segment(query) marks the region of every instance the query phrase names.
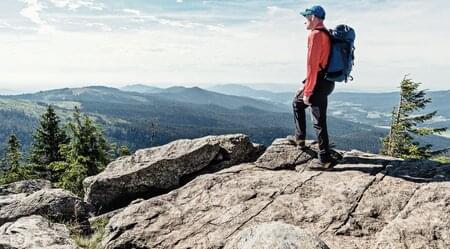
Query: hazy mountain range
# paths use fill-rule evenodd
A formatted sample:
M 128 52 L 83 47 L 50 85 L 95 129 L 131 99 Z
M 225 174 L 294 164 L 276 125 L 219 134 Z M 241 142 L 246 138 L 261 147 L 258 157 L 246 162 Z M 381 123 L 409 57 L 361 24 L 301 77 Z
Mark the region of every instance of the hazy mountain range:
M 28 94 L 0 96 L 0 141 L 4 141 L 12 132 L 17 133 L 25 149 L 30 145 L 32 133 L 37 124 L 40 115 L 44 112 L 47 105 L 52 104 L 65 122 L 70 117 L 75 105 L 80 106 L 82 111 L 93 117 L 103 128 L 110 141 L 128 145 L 132 150 L 166 143 L 175 139 L 200 137 L 210 134 L 243 133 L 250 135 L 253 141 L 268 145 L 276 138 L 292 134 L 294 129 L 293 116 L 291 112 L 291 100 L 294 93 L 290 92 L 279 93 L 255 89 L 239 85 L 224 85 L 203 89 L 196 87 L 173 87 L 164 89 L 142 85 L 132 85 L 120 89 L 98 86 L 59 89 Z M 376 126 L 383 126 L 390 117 L 382 115 L 371 115 L 375 112 L 389 113 L 392 108 L 389 103 L 396 104 L 395 93 L 384 94 L 334 93 L 330 105 L 329 128 L 332 142 L 339 148 L 378 152 L 380 144 L 379 140 L 388 131 Z M 441 137 L 429 137 L 426 141 L 431 141 L 439 148 L 450 144 L 448 139 Z M 448 91 L 432 93 L 436 106 L 443 97 L 450 95 Z M 442 120 L 448 119 L 447 114 L 442 114 Z M 311 134 L 313 128 L 308 123 Z M 440 108 L 445 112 L 446 108 Z
M 399 103 L 399 92 L 376 93 L 348 92 L 335 92 L 330 96 L 329 113 L 332 116 L 350 121 L 359 122 L 370 125 L 381 126 L 388 126 L 390 122 L 393 107 Z M 231 84 L 227 85 L 219 85 L 208 89 L 222 93 L 248 97 L 270 101 L 283 104 L 290 106 L 292 101 L 293 92 L 281 92 L 275 93 L 270 91 L 260 90 L 256 90 L 242 85 Z M 427 125 L 450 127 L 450 106 L 447 101 L 450 97 L 450 90 L 445 91 L 428 91 L 426 96 L 431 97 L 432 102 L 428 104 L 424 112 L 438 111 L 436 118 Z

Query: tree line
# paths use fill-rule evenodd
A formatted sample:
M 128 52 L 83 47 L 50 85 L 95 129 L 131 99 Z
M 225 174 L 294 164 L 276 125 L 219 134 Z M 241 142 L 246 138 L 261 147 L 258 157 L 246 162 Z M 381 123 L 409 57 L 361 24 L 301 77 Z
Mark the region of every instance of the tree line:
M 33 135 L 33 139 L 28 158 L 22 158 L 20 142 L 15 134 L 11 134 L 8 139 L 5 154 L 1 162 L 4 171 L 0 178 L 0 184 L 5 184 L 22 180 L 37 179 L 35 178 L 51 180 L 57 186 L 68 190 L 80 196 L 84 196 L 82 183 L 85 178 L 100 173 L 110 161 L 119 156 L 130 155 L 129 149 L 125 146 L 118 147 L 114 144 L 108 143 L 104 136 L 103 132 L 89 116 L 82 114 L 79 108 L 75 107 L 72 117 L 67 124 L 62 125 L 60 119 L 51 105 L 48 105 L 46 112 L 40 118 L 39 124 Z

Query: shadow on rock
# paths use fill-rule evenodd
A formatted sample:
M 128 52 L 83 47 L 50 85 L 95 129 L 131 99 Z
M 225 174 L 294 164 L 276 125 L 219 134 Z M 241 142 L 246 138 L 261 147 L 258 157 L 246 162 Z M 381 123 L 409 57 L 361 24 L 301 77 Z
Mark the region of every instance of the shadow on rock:
M 409 181 L 417 183 L 424 183 L 437 182 L 450 181 L 450 165 L 442 165 L 437 162 L 429 160 L 409 160 L 391 159 L 391 160 L 379 158 L 364 158 L 362 154 L 359 156 L 345 156 L 341 164 L 329 171 L 340 172 L 350 170 L 357 170 L 370 175 L 375 175 L 379 173 L 382 173 L 392 177 L 397 177 Z M 352 165 L 365 165 L 360 167 Z M 366 165 L 374 165 L 373 167 L 369 167 Z
M 429 160 L 406 160 L 353 150 L 348 152 L 342 151 L 331 150 L 332 157 L 338 159 L 340 163 L 331 169 L 327 169 L 328 172 L 359 171 L 367 174 L 373 176 L 381 173 L 393 177 L 401 178 L 405 180 L 417 183 L 424 183 L 450 181 L 450 165 L 442 165 L 437 162 Z M 305 148 L 299 148 L 286 139 L 277 139 L 256 162 L 257 167 L 272 170 L 291 170 L 302 171 L 314 168 L 314 170 L 320 169 L 316 164 L 318 163 L 317 156 L 319 151 L 317 143 L 308 140 Z

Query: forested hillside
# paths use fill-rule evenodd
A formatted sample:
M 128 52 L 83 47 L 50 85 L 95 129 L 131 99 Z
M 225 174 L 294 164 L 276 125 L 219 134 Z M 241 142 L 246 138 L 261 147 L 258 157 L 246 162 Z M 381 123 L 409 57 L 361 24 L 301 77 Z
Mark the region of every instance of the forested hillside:
M 44 111 L 48 103 L 52 104 L 63 122 L 69 118 L 75 106 L 80 106 L 81 111 L 93 117 L 96 122 L 103 128 L 108 139 L 112 142 L 129 146 L 131 150 L 164 144 L 176 139 L 200 137 L 210 134 L 244 133 L 249 135 L 254 142 L 269 145 L 275 138 L 284 137 L 293 132 L 293 118 L 291 112 L 285 112 L 269 102 L 263 102 L 249 98 L 238 97 L 214 93 L 197 88 L 189 89 L 185 88 L 169 89 L 171 94 L 164 97 L 163 93 L 148 93 L 128 92 L 113 88 L 101 87 L 88 87 L 84 88 L 63 89 L 13 96 L 1 96 L 0 101 L 1 137 L 4 142 L 11 132 L 17 133 L 26 151 L 31 141 L 31 135 L 39 117 Z M 379 139 L 385 131 L 372 127 L 330 117 L 329 121 L 332 140 L 338 148 L 347 149 L 359 149 L 365 151 L 379 151 Z M 204 96 L 193 101 L 185 95 L 193 92 Z M 267 108 L 257 108 L 263 104 L 279 112 L 267 111 Z M 213 100 L 218 98 L 223 100 L 217 105 Z M 226 100 L 235 103 L 229 103 L 229 107 L 225 108 Z

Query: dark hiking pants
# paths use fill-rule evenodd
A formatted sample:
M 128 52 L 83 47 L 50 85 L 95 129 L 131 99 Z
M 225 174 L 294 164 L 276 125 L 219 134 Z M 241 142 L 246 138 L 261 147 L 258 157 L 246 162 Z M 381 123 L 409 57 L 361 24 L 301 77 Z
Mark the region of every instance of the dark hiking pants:
M 314 130 L 317 136 L 320 151 L 319 158 L 322 161 L 326 161 L 330 158 L 329 147 L 329 140 L 327 128 L 326 113 L 327 112 L 328 96 L 333 91 L 335 86 L 334 82 L 324 79 L 322 73 L 319 73 L 316 85 L 310 100 L 311 106 L 307 105 L 303 102 L 303 90 L 293 99 L 293 109 L 296 128 L 295 135 L 297 139 L 305 140 L 306 136 L 306 127 L 305 110 L 307 107 L 311 107 L 311 111 Z

